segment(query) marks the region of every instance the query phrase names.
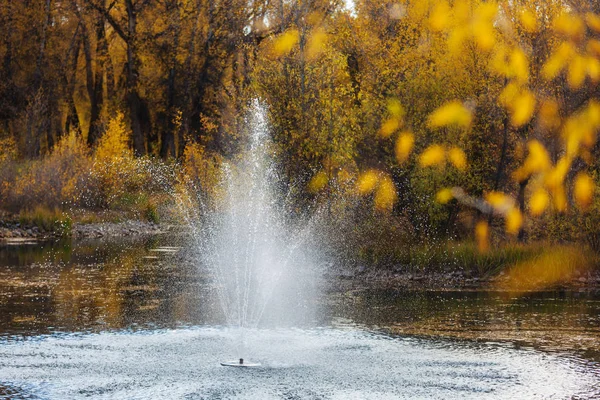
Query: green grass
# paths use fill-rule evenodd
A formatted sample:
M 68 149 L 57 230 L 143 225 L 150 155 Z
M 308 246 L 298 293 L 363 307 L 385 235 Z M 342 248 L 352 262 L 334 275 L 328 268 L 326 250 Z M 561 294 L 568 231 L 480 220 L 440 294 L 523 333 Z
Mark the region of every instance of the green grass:
M 19 218 L 19 222 L 23 225 L 33 225 L 43 229 L 46 231 L 56 233 L 62 236 L 66 236 L 71 233 L 72 225 L 72 219 L 58 208 L 51 209 L 43 206 L 37 206 L 33 210 L 25 209 L 20 211 Z
M 472 242 L 439 241 L 425 244 L 413 245 L 402 244 L 390 247 L 386 250 L 384 246 L 378 246 L 377 251 L 365 252 L 360 257 L 362 261 L 368 264 L 395 268 L 400 267 L 407 272 L 418 272 L 425 273 L 438 272 L 461 271 L 469 275 L 483 277 L 495 275 L 504 269 L 521 262 L 529 260 L 543 253 L 546 245 L 541 243 L 525 245 L 517 244 L 506 244 L 495 247 L 484 253 L 479 252 L 476 244 Z M 385 260 L 385 263 L 377 263 L 377 260 Z

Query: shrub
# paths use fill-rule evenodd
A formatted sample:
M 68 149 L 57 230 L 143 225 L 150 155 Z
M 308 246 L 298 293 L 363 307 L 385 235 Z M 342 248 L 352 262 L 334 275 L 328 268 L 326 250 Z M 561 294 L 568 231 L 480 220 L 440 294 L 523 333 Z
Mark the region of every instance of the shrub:
M 59 208 L 67 204 L 77 203 L 80 199 L 79 195 L 85 186 L 93 183 L 89 174 L 91 164 L 86 145 L 81 138 L 74 131 L 60 140 L 49 155 L 44 158 L 23 163 L 11 172 L 15 178 L 3 190 L 6 201 L 5 205 L 14 210 L 33 209 L 40 204 L 50 208 Z

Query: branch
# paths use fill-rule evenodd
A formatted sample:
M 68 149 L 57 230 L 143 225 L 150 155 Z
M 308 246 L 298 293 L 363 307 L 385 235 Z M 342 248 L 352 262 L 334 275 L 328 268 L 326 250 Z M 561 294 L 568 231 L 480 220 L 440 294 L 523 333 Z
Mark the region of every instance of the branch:
M 109 11 L 113 6 L 114 2 L 111 5 L 109 9 L 107 9 L 97 4 L 92 0 L 85 0 L 91 7 L 95 9 L 104 16 L 109 23 L 117 34 L 127 43 L 130 41 L 130 38 L 112 16 Z

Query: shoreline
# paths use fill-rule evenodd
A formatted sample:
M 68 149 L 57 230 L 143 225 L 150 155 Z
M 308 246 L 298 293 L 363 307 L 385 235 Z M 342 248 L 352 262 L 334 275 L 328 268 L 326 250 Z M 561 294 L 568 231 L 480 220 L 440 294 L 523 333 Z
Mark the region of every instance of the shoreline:
M 113 237 L 118 237 L 142 235 L 153 235 L 164 234 L 172 229 L 171 225 L 133 220 L 127 220 L 122 222 L 77 223 L 73 224 L 69 233 L 65 233 L 54 230 L 47 230 L 32 224 L 22 224 L 19 222 L 14 222 L 0 221 L 0 243 L 10 243 L 15 244 L 50 240 L 54 240 L 70 237 L 74 239 Z
M 405 271 L 399 272 L 387 269 L 374 269 L 365 272 L 359 268 L 349 268 L 326 275 L 326 278 L 336 282 L 330 289 L 332 292 L 362 290 L 388 290 L 411 291 L 472 291 L 495 292 L 520 295 L 520 296 L 541 291 L 595 291 L 600 293 L 600 271 L 596 270 L 576 273 L 571 280 L 554 284 L 537 290 L 525 290 L 521 291 L 504 289 L 502 285 L 509 280 L 508 274 L 502 271 L 496 276 L 474 276 L 459 269 L 442 272 L 433 271 L 427 272 L 415 272 Z

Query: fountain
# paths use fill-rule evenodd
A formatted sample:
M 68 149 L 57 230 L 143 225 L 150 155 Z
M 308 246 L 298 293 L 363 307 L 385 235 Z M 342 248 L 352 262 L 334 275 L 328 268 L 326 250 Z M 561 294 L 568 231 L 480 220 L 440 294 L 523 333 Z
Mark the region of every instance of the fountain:
M 265 106 L 254 99 L 246 121 L 250 143 L 238 163 L 224 165 L 221 186 L 222 198 L 209 204 L 205 197 L 198 200 L 199 214 L 195 210 L 183 209 L 187 222 L 191 228 L 195 248 L 202 267 L 207 269 L 214 282 L 219 302 L 228 326 L 237 328 L 239 335 L 239 352 L 245 352 L 245 335 L 248 329 L 256 329 L 265 317 L 278 327 L 286 320 L 295 319 L 294 323 L 298 324 L 298 317 L 310 319 L 312 310 L 309 303 L 314 297 L 316 270 L 313 266 L 315 245 L 311 247 L 311 255 L 306 249 L 308 241 L 314 237 L 314 230 L 319 212 L 307 220 L 289 221 L 285 192 L 277 191 L 277 183 L 281 181 L 270 155 L 270 140 Z M 240 359 L 239 361 L 223 362 L 222 366 L 248 367 L 261 365 Z

